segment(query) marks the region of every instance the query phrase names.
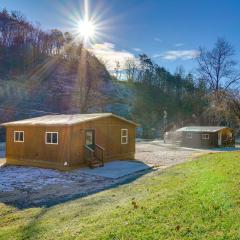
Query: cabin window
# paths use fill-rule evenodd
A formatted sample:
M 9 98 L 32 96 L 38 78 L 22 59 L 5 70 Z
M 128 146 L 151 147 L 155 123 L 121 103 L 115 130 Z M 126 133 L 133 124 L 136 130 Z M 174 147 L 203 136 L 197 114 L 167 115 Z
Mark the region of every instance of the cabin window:
M 128 129 L 121 129 L 121 144 L 128 144 Z
M 58 144 L 58 132 L 46 132 L 45 137 L 45 144 Z
M 191 132 L 187 132 L 186 137 L 188 138 L 192 138 L 192 133 Z
M 24 142 L 24 131 L 14 131 L 14 142 Z
M 202 134 L 202 139 L 207 140 L 209 140 L 209 134 Z

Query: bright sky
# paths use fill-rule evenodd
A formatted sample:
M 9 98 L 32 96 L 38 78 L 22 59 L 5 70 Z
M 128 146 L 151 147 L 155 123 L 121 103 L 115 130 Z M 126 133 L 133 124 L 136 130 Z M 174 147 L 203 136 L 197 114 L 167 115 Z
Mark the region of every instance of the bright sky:
M 91 46 L 96 55 L 106 61 L 110 69 L 113 68 L 113 63 L 117 60 L 122 61 L 127 58 L 133 57 L 142 52 L 148 54 L 157 63 L 174 73 L 176 66 L 181 65 L 189 71 L 191 71 L 195 65 L 195 59 L 199 46 L 212 47 L 218 37 L 223 37 L 233 44 L 236 50 L 238 58 L 240 55 L 240 34 L 239 30 L 240 16 L 240 0 L 234 0 L 168 0 L 88 0 L 89 16 L 95 21 L 97 34 Z M 0 0 L 0 8 L 6 7 L 9 10 L 20 10 L 30 21 L 40 23 L 43 29 L 57 28 L 66 31 L 70 31 L 76 26 L 76 19 L 79 19 L 84 13 L 84 4 L 83 0 L 43 0 L 39 1 L 25 0 Z

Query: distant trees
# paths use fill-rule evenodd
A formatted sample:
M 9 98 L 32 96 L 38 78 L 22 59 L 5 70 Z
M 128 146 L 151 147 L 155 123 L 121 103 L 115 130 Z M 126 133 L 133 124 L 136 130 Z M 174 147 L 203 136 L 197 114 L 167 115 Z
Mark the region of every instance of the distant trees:
M 0 11 L 0 99 L 6 99 L 6 104 L 5 101 L 0 102 L 0 107 L 6 107 L 8 102 L 13 110 L 13 105 L 17 103 L 20 109 L 22 104 L 25 108 L 31 107 L 44 109 L 48 112 L 87 112 L 92 110 L 99 111 L 103 108 L 109 98 L 105 94 L 105 88 L 111 78 L 103 64 L 94 56 L 84 48 L 81 42 L 73 37 L 69 31 L 64 33 L 57 29 L 53 29 L 49 31 L 42 31 L 40 27 L 29 22 L 21 13 L 14 11 L 10 12 L 5 9 Z M 8 94 L 8 86 L 17 85 L 16 82 L 22 82 L 26 87 L 23 93 L 19 88 L 15 90 L 20 92 L 20 96 L 14 101 L 10 99 L 13 94 Z M 29 99 L 23 99 L 21 95 L 27 95 Z
M 206 97 L 208 104 L 205 110 L 202 114 L 203 118 L 203 123 L 207 124 L 218 125 L 225 125 L 235 127 L 237 123 L 236 117 L 238 116 L 238 110 L 239 98 L 238 100 L 240 77 L 240 70 L 238 64 L 238 62 L 234 60 L 235 52 L 233 46 L 223 38 L 218 38 L 212 50 L 207 50 L 204 48 L 200 48 L 200 54 L 198 58 L 197 57 L 198 66 L 197 70 L 199 74 L 199 78 L 204 81 L 207 87 L 207 92 Z
M 125 64 L 125 69 L 121 70 L 122 78 L 127 80 L 126 87 L 130 88 L 132 92 L 132 97 L 124 100 L 131 108 L 130 110 L 131 116 L 141 125 L 143 132 L 141 137 L 148 138 L 158 135 L 164 127 L 164 112 L 166 111 L 168 115 L 168 125 L 176 126 L 180 126 L 188 124 L 203 125 L 225 125 L 235 128 L 239 122 L 239 110 L 240 102 L 238 85 L 239 83 L 239 74 L 237 62 L 234 59 L 234 50 L 231 44 L 223 39 L 219 38 L 211 51 L 204 48 L 200 48 L 200 54 L 197 60 L 198 65 L 197 69 L 198 75 L 186 73 L 183 67 L 178 67 L 173 75 L 164 68 L 153 62 L 151 58 L 145 54 L 140 54 L 137 59 L 128 59 Z
M 31 69 L 38 64 L 45 62 L 48 57 L 54 57 L 72 61 L 76 61 L 79 60 L 82 46 L 81 42 L 75 42 L 70 32 L 63 33 L 57 29 L 53 29 L 47 32 L 42 31 L 39 27 L 34 25 L 26 20 L 24 16 L 20 13 L 15 11 L 9 12 L 4 8 L 0 13 L 0 70 L 1 76 L 16 75 L 23 73 L 23 74 L 27 73 L 29 69 Z
M 234 59 L 234 49 L 232 45 L 222 38 L 218 39 L 213 49 L 200 48 L 200 54 L 197 59 L 198 67 L 198 75 L 186 73 L 183 67 L 178 67 L 175 73 L 171 73 L 161 66 L 157 64 L 146 54 L 140 54 L 137 58 L 129 59 L 125 62 L 124 69 L 116 62 L 115 74 L 111 77 L 102 63 L 83 47 L 82 43 L 74 39 L 73 35 L 69 32 L 64 33 L 55 28 L 47 32 L 29 22 L 18 12 L 9 12 L 5 8 L 0 13 L 0 122 L 4 115 L 9 120 L 16 118 L 22 113 L 21 108 L 45 111 L 59 113 L 80 113 L 103 111 L 106 107 L 115 108 L 117 113 L 132 118 L 141 125 L 143 132 L 142 137 L 149 138 L 159 136 L 159 132 L 164 129 L 164 116 L 167 112 L 167 121 L 169 126 L 180 126 L 188 124 L 225 125 L 236 127 L 240 121 L 240 95 L 239 88 L 240 74 L 237 63 Z
M 226 97 L 228 101 L 228 109 L 230 109 L 235 115 L 238 118 L 239 122 L 240 125 L 240 91 L 239 89 L 231 92 L 228 92 L 226 95 Z
M 195 82 L 192 74 L 185 74 L 183 67 L 179 67 L 173 75 L 164 68 L 153 62 L 151 58 L 145 54 L 140 54 L 137 59 L 128 59 L 125 64 L 125 69 L 123 71 L 122 75 L 127 81 L 126 85 L 132 92 L 132 97 L 124 100 L 131 108 L 131 115 L 141 126 L 143 131 L 142 135 L 144 138 L 148 138 L 158 136 L 161 131 L 163 131 L 164 125 L 164 112 L 168 112 L 168 123 L 174 125 L 174 123 L 180 127 L 184 122 L 192 120 L 193 116 L 200 114 L 205 103 L 203 98 L 196 99 L 196 95 L 203 95 L 202 91 Z
M 126 80 L 131 83 L 137 79 L 138 69 L 138 65 L 135 59 L 127 59 L 125 63 L 125 64 L 124 68 L 125 66 Z
M 235 52 L 233 46 L 223 38 L 219 38 L 215 44 L 214 48 L 211 50 L 207 50 L 201 47 L 200 50 L 200 54 L 197 59 L 198 63 L 198 73 L 200 74 L 200 78 L 204 80 L 207 84 L 211 90 L 216 91 L 222 89 L 226 90 L 239 84 L 240 78 L 240 73 L 239 69 L 236 69 L 237 62 L 234 60 L 234 56 Z

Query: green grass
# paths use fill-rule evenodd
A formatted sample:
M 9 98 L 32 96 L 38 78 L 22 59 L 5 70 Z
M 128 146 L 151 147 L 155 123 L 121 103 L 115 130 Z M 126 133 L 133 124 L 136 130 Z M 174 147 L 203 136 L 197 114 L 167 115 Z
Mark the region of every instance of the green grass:
M 134 239 L 177 239 L 218 239 L 240 239 L 240 153 L 222 153 L 205 155 L 194 161 L 185 163 L 168 169 L 163 172 L 157 171 L 150 173 L 131 183 L 109 190 L 49 208 L 32 208 L 21 210 L 0 203 L 0 239 L 42 239 L 46 240 L 55 239 L 125 239 L 129 240 Z

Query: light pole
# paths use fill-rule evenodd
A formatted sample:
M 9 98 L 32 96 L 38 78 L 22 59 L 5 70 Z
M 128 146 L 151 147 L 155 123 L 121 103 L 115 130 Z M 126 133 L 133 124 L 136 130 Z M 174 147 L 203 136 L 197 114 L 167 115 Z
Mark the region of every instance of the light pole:
M 163 124 L 164 122 L 164 133 L 166 131 L 167 125 L 167 112 L 165 109 L 163 113 L 164 115 L 163 119 L 164 117 L 163 121 L 164 120 Z

